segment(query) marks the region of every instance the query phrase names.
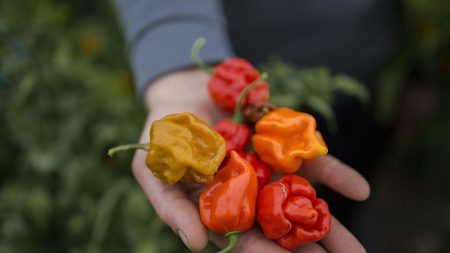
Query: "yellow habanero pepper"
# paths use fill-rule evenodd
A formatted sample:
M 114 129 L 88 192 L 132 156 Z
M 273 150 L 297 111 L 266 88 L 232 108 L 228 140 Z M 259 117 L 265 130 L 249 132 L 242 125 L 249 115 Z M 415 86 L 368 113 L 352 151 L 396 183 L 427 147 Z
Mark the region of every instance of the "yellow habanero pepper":
M 225 156 L 226 148 L 224 138 L 196 116 L 190 113 L 180 113 L 176 114 L 171 114 L 153 122 L 150 131 L 150 144 L 133 144 L 121 146 L 110 150 L 110 155 L 118 151 L 134 148 L 142 148 L 148 150 L 146 158 L 146 165 L 152 171 L 153 175 L 171 184 L 181 181 L 208 184 L 211 182 L 221 163 Z
M 146 163 L 156 177 L 160 178 L 172 184 L 181 181 L 196 182 L 206 184 L 212 182 L 213 177 L 224 158 L 226 149 L 223 137 L 201 120 L 192 114 L 187 113 L 168 115 L 153 123 L 150 132 L 150 148 L 146 158 Z

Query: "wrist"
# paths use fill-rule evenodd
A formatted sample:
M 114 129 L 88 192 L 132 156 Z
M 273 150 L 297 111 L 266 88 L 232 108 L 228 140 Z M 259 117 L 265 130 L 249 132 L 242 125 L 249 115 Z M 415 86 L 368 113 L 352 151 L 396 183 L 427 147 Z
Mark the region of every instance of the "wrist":
M 144 95 L 144 99 L 147 110 L 153 114 L 162 115 L 179 112 L 198 112 L 204 110 L 206 108 L 213 106 L 212 102 L 209 97 L 207 89 L 207 84 L 210 76 L 201 70 L 181 70 L 166 74 L 157 79 L 150 84 L 145 91 Z

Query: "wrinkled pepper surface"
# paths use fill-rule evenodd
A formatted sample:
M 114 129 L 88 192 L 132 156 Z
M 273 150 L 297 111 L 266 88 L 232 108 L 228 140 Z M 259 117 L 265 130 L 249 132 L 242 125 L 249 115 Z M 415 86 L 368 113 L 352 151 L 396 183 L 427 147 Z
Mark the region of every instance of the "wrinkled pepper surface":
M 274 170 L 285 173 L 293 173 L 297 171 L 305 160 L 313 159 L 319 156 L 325 155 L 328 151 L 327 147 L 321 135 L 316 129 L 316 121 L 310 114 L 295 111 L 288 108 L 277 108 L 264 116 L 256 123 L 255 128 L 256 133 L 252 138 L 254 148 L 261 160 L 270 165 Z
M 263 230 L 265 237 L 269 239 L 274 239 L 281 247 L 292 250 L 306 243 L 318 241 L 329 233 L 331 224 L 331 218 L 328 206 L 325 201 L 316 197 L 316 192 L 306 179 L 295 175 L 287 175 L 274 182 L 267 185 L 259 192 L 257 202 L 257 220 Z
M 259 78 L 260 74 L 247 60 L 240 58 L 229 58 L 214 68 L 212 75 L 208 84 L 208 89 L 211 96 L 217 105 L 225 111 L 230 113 L 234 111 L 240 94 L 244 89 L 247 86 Z M 244 108 L 247 103 L 266 102 L 269 97 L 269 85 L 263 81 L 259 81 L 263 82 L 250 92 L 249 92 L 244 101 Z
M 226 155 L 228 156 L 232 150 L 239 152 L 243 152 L 248 145 L 250 141 L 251 135 L 251 131 L 249 127 L 244 124 L 241 124 L 230 119 L 224 119 L 215 124 L 214 129 L 225 139 L 226 145 Z
M 224 140 L 221 135 L 211 128 L 204 122 L 191 113 L 181 113 L 177 114 L 171 114 L 153 122 L 150 132 L 150 144 L 146 159 L 146 164 L 156 177 L 166 181 L 171 184 L 181 181 L 194 182 L 205 184 L 211 183 L 215 174 L 224 158 L 226 149 Z
M 230 158 L 225 165 L 216 175 L 213 182 L 204 191 L 201 195 L 199 201 L 199 206 L 200 216 L 203 224 L 211 230 L 217 233 L 226 234 L 230 242 L 238 237 L 240 232 L 243 232 L 251 228 L 254 223 L 255 217 L 255 209 L 258 186 L 258 182 L 254 170 L 250 164 L 235 151 L 231 151 Z M 223 252 L 228 252 L 232 249 L 234 245 L 229 245 Z

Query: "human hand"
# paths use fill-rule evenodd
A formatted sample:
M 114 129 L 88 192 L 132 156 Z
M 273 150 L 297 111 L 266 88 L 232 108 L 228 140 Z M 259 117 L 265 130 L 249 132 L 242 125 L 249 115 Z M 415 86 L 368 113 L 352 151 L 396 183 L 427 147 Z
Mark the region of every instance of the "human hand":
M 134 174 L 149 200 L 162 220 L 174 230 L 188 247 L 194 251 L 203 249 L 208 242 L 208 237 L 218 245 L 224 247 L 226 242 L 222 235 L 207 232 L 200 219 L 197 208 L 198 197 L 205 186 L 195 184 L 183 185 L 182 184 L 170 185 L 154 177 L 145 164 L 146 153 L 142 151 L 136 151 L 132 165 Z M 141 144 L 149 141 L 149 129 L 152 122 L 170 113 L 185 112 L 192 112 L 210 125 L 225 116 L 218 110 L 209 97 L 206 86 L 209 76 L 201 71 L 191 70 L 189 71 L 181 71 L 167 75 L 155 81 L 147 90 L 145 97 L 145 101 L 150 113 L 140 139 Z M 314 183 L 324 184 L 351 199 L 358 200 L 363 200 L 367 198 L 370 192 L 368 184 L 363 177 L 351 168 L 341 163 L 336 159 L 330 156 L 326 156 L 314 160 L 304 165 L 299 174 Z M 344 252 L 348 253 L 365 252 L 365 250 L 353 235 L 333 217 L 330 234 L 318 243 L 311 243 L 299 248 L 294 252 Z M 254 228 L 242 234 L 234 252 L 289 252 L 272 241 L 265 238 L 259 229 Z

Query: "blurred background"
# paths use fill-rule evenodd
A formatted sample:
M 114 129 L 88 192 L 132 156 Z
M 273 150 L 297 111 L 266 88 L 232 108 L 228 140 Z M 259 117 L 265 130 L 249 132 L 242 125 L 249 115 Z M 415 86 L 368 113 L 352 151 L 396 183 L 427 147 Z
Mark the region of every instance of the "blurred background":
M 131 175 L 130 168 L 132 153 L 124 153 L 112 158 L 106 156 L 107 149 L 112 146 L 137 141 L 146 116 L 142 106 L 136 98 L 118 22 L 111 3 L 106 0 L 84 1 L 54 0 L 26 1 L 0 0 L 0 252 L 163 252 L 189 252 L 175 234 L 160 221 Z M 376 99 L 371 101 L 376 109 L 373 116 L 380 124 L 393 125 L 393 134 L 384 150 L 381 161 L 371 181 L 372 195 L 368 201 L 358 205 L 358 212 L 349 226 L 370 252 L 406 252 L 413 253 L 450 252 L 450 98 L 450 0 L 403 0 L 405 34 L 402 45 L 380 75 Z M 204 252 L 214 252 L 214 246 L 210 245 Z

